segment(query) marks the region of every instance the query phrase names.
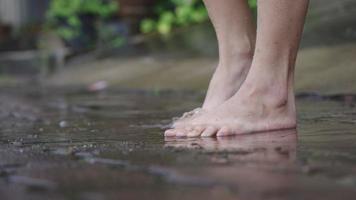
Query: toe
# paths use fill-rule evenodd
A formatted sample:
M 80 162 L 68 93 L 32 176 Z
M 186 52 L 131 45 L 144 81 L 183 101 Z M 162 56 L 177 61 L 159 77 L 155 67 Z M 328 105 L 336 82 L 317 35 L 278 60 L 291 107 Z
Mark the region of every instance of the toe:
M 217 133 L 218 138 L 219 137 L 224 136 L 228 136 L 233 135 L 233 133 L 230 128 L 226 127 L 222 127 Z
M 204 137 L 210 137 L 214 136 L 217 132 L 217 128 L 210 126 L 208 127 L 202 132 L 201 136 Z
M 205 129 L 203 126 L 196 126 L 198 127 L 194 127 L 192 131 L 189 132 L 187 136 L 190 137 L 199 137 Z
M 174 129 L 169 129 L 165 131 L 164 136 L 167 137 L 172 137 L 176 136 L 176 130 Z
M 183 137 L 187 136 L 187 131 L 184 129 L 176 129 L 176 137 Z

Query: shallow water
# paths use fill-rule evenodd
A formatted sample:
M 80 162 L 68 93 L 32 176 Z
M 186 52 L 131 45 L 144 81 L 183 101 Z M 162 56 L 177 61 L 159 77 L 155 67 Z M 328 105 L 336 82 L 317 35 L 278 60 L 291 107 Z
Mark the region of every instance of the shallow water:
M 43 91 L 19 89 L 16 94 L 13 89 L 3 91 L 0 97 L 0 199 L 150 199 L 327 199 L 353 199 L 356 194 L 356 112 L 353 96 L 338 96 L 331 98 L 326 98 L 315 95 L 298 95 L 298 130 L 279 131 L 226 138 L 201 138 L 191 139 L 163 137 L 163 130 L 173 117 L 184 111 L 197 107 L 203 96 L 195 93 L 182 92 L 109 91 L 98 94 L 69 90 L 59 91 L 54 89 Z

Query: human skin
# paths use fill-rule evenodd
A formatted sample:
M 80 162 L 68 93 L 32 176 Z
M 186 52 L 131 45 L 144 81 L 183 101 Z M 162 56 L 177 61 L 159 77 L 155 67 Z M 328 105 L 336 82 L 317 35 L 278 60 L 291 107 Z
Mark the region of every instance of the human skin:
M 205 111 L 210 110 L 220 105 L 234 95 L 239 89 L 246 77 L 251 65 L 255 45 L 256 31 L 256 27 L 246 0 L 224 0 L 223 2 L 214 0 L 204 0 L 207 9 L 212 23 L 215 30 L 219 46 L 219 62 L 211 79 L 204 102 L 201 109 Z M 174 122 L 174 126 L 190 119 L 195 112 L 191 111 L 178 120 Z
M 219 46 L 219 63 L 210 82 L 208 91 L 204 102 L 202 108 L 208 110 L 215 108 L 234 95 L 238 90 L 245 79 L 250 68 L 254 50 L 256 29 L 253 21 L 251 12 L 249 8 L 246 0 L 224 0 L 223 2 L 214 0 L 205 0 L 204 2 L 206 6 L 216 33 Z
M 234 95 L 216 107 L 203 111 L 198 115 L 196 115 L 183 122 L 175 124 L 174 129 L 170 129 L 165 132 L 165 136 L 194 137 L 199 137 L 224 136 L 257 132 L 296 128 L 296 113 L 294 91 L 294 68 L 305 19 L 309 2 L 308 0 L 297 0 L 293 1 L 281 0 L 258 0 L 258 7 L 257 31 L 252 63 L 246 78 Z M 227 10 L 222 10 L 228 23 L 231 15 Z M 214 15 L 210 13 L 210 17 L 216 21 Z M 215 29 L 219 29 L 219 25 L 214 25 Z M 219 38 L 219 52 L 221 46 Z M 225 37 L 223 33 L 221 37 Z

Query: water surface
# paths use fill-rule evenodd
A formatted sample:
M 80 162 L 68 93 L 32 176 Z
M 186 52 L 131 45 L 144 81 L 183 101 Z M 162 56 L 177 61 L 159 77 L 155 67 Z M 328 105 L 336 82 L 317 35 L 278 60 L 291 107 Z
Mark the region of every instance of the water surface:
M 326 98 L 315 95 L 298 95 L 298 130 L 279 131 L 224 138 L 163 138 L 163 131 L 172 117 L 198 106 L 203 96 L 197 93 L 185 92 L 109 91 L 101 93 L 89 93 L 80 91 L 51 89 L 44 91 L 19 89 L 15 91 L 4 89 L 0 98 L 0 199 L 89 199 L 273 199 L 353 199 L 356 194 L 356 112 L 353 96 L 336 96 L 332 98 Z

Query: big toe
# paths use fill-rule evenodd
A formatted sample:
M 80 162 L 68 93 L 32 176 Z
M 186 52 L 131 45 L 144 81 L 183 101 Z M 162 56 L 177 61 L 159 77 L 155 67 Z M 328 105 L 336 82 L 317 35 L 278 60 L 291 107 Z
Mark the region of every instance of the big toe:
M 169 129 L 165 131 L 164 136 L 167 137 L 173 137 L 177 135 L 175 134 L 177 134 L 175 129 Z
M 174 130 L 176 131 L 176 137 L 186 137 L 188 132 L 184 129 L 178 128 Z

